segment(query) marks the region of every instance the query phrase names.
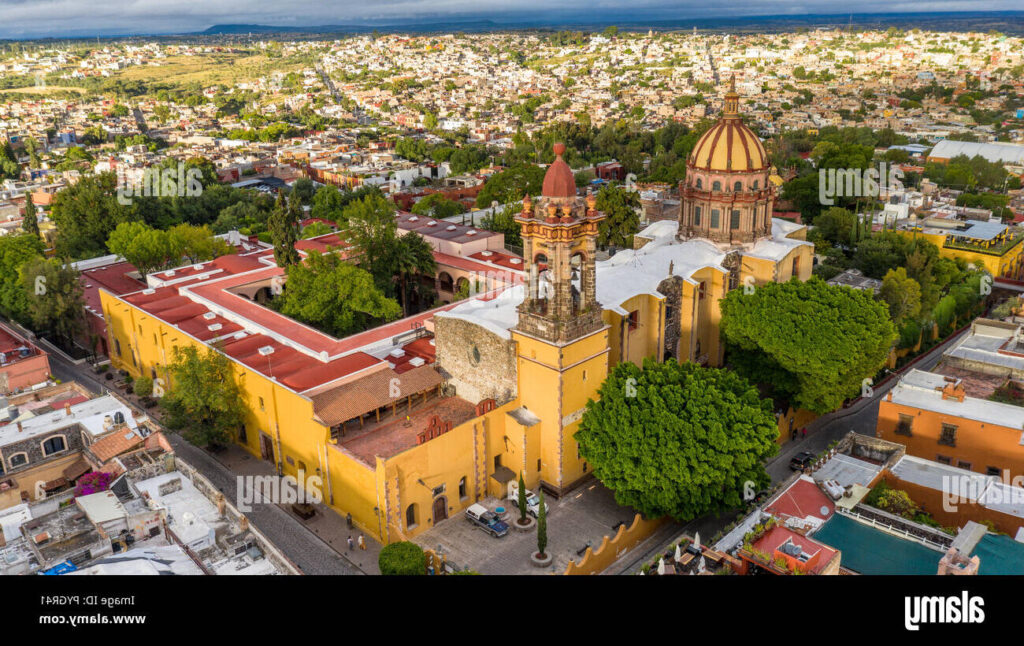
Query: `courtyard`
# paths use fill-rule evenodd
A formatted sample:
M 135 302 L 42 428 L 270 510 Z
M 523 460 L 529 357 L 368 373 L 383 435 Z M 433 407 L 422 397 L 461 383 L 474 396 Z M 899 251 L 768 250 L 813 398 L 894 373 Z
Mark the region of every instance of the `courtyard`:
M 597 549 L 605 535 L 614 536 L 619 523 L 631 524 L 635 515 L 635 510 L 617 505 L 612 492 L 594 479 L 558 500 L 545 496 L 548 507 L 547 520 L 548 552 L 552 557 L 552 564 L 544 569 L 532 565 L 530 557 L 537 549 L 537 526 L 526 532 L 514 529 L 514 520 L 518 518 L 518 509 L 514 501 L 486 498 L 479 502 L 493 512 L 499 506 L 508 510 L 509 533 L 500 538 L 495 538 L 469 521 L 462 510 L 412 540 L 422 547 L 441 552 L 456 569 L 468 568 L 487 575 L 517 575 L 562 574 L 570 560 L 580 561 L 588 544 Z

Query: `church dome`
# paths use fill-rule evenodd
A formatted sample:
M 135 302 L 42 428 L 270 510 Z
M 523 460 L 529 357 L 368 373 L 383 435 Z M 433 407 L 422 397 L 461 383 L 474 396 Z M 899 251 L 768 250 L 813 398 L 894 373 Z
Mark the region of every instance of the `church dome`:
M 726 172 L 745 172 L 766 170 L 769 165 L 769 158 L 760 140 L 740 119 L 738 108 L 739 97 L 735 90 L 734 78 L 725 99 L 725 109 L 722 118 L 698 140 L 688 159 L 688 165 L 699 170 Z
M 575 178 L 569 166 L 562 158 L 566 146 L 562 143 L 556 143 L 553 148 L 556 157 L 554 161 L 548 168 L 542 186 L 542 196 L 547 197 L 564 198 L 577 197 Z

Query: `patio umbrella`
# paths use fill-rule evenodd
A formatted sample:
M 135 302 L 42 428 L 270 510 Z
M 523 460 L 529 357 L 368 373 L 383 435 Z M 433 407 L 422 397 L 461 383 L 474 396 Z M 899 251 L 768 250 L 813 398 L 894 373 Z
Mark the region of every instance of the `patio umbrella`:
M 700 536 L 699 532 L 695 532 L 694 540 L 694 544 L 696 548 L 700 549 L 701 545 Z
M 702 555 L 698 563 L 698 572 L 702 573 L 706 571 L 706 566 L 705 557 L 703 556 Z
M 666 569 L 665 565 L 664 558 L 660 558 L 659 561 L 658 568 L 657 570 L 659 575 L 665 575 Z
M 675 548 L 674 555 L 674 561 L 679 562 L 681 559 L 681 552 L 680 545 L 677 544 Z

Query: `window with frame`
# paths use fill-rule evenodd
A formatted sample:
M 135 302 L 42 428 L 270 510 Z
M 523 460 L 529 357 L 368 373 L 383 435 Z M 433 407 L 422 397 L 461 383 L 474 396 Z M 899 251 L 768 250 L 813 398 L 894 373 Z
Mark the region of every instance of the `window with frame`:
M 64 438 L 61 436 L 48 438 L 43 444 L 43 449 L 44 455 L 51 455 L 55 453 L 61 452 L 66 449 L 66 444 Z
M 793 258 L 791 271 L 793 276 L 799 277 L 800 262 L 800 258 L 798 257 Z
M 741 192 L 742 190 L 742 182 L 737 180 L 734 184 L 734 192 Z
M 698 177 L 695 182 L 695 187 L 698 189 L 702 189 L 702 179 Z
M 717 209 L 712 209 L 711 212 L 710 228 L 715 229 L 719 228 L 720 220 L 720 211 Z
M 458 488 L 459 498 L 463 499 L 467 498 L 467 486 L 466 477 L 462 477 L 459 482 Z
M 957 426 L 950 424 L 942 424 L 940 437 L 938 441 L 939 444 L 956 447 L 956 436 Z
M 972 463 L 966 461 L 960 460 L 959 460 L 957 464 L 958 468 L 960 468 L 966 470 L 971 470 L 972 466 Z
M 407 528 L 411 528 L 417 526 L 417 513 L 416 504 L 414 503 L 408 506 L 406 510 L 406 524 Z
M 693 210 L 693 226 L 700 226 L 701 216 L 701 206 L 695 206 Z
M 730 228 L 734 230 L 739 229 L 740 227 L 741 212 L 738 210 L 732 210 L 730 220 Z
M 12 455 L 9 459 L 9 464 L 12 469 L 21 467 L 28 463 L 28 458 L 26 453 L 17 453 L 19 454 Z
M 912 415 L 903 414 L 899 414 L 899 418 L 896 426 L 895 433 L 899 435 L 912 436 L 912 429 L 914 418 Z
M 936 456 L 936 461 L 942 464 L 948 465 L 952 465 L 952 458 L 940 454 Z
M 698 285 L 698 290 L 697 288 L 698 296 L 698 300 L 703 300 L 706 295 L 706 284 L 704 281 L 700 281 Z
M 712 186 L 712 190 L 715 191 L 721 191 L 721 182 L 719 181 L 715 181 Z
M 999 467 L 989 466 L 986 469 L 986 475 L 991 476 L 995 476 L 997 477 L 1001 475 L 1001 470 Z
M 639 314 L 638 310 L 634 310 L 629 313 L 628 320 L 628 330 L 633 331 L 637 329 L 639 324 Z

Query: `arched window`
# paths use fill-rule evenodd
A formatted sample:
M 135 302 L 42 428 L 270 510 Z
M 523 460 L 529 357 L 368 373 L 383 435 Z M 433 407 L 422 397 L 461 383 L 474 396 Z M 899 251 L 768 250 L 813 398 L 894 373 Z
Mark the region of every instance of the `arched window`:
M 19 454 L 12 455 L 9 459 L 11 469 L 16 468 L 23 466 L 28 463 L 28 458 L 26 453 L 17 453 Z
M 695 182 L 695 187 L 698 189 L 702 189 L 702 179 L 698 177 Z
M 439 275 L 439 286 L 442 291 L 453 292 L 454 281 L 451 275 L 446 272 L 441 272 Z
M 754 190 L 758 190 L 759 188 L 759 182 L 758 180 L 754 180 L 752 184 L 752 189 Z
M 734 192 L 738 192 L 742 191 L 742 182 L 737 180 L 734 184 Z
M 51 455 L 58 452 L 64 451 L 66 447 L 65 441 L 63 436 L 58 436 L 47 439 L 43 444 L 43 449 L 44 455 Z
M 719 181 L 715 181 L 712 186 L 712 190 L 715 191 L 721 191 L 721 182 Z
M 406 510 L 406 524 L 407 528 L 411 528 L 417 525 L 416 519 L 417 513 L 417 505 L 414 503 L 408 506 Z

